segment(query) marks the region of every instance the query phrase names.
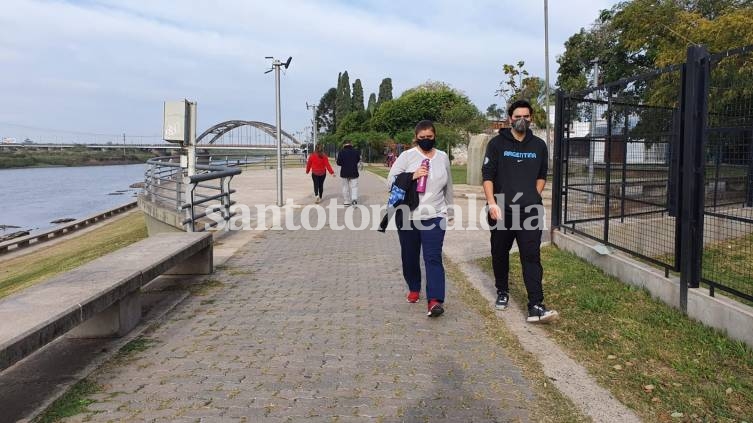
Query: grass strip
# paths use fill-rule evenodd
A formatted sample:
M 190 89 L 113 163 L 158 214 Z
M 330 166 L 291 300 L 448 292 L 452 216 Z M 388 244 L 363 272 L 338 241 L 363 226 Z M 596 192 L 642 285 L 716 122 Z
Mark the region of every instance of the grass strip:
M 74 416 L 87 411 L 87 407 L 96 401 L 88 398 L 88 397 L 99 392 L 101 388 L 97 384 L 85 379 L 76 384 L 57 400 L 42 414 L 33 420 L 36 423 L 50 423 L 59 421 L 64 418 Z
M 27 254 L 4 261 L 0 267 L 0 298 L 11 294 L 55 275 L 72 269 L 97 258 L 147 237 L 147 233 L 143 214 L 139 212 L 132 212 L 123 217 L 84 234 L 32 252 Z
M 571 356 L 586 367 L 592 375 L 620 401 L 636 411 L 643 420 L 652 422 L 685 421 L 750 422 L 753 415 L 753 351 L 741 342 L 732 340 L 720 332 L 693 321 L 674 309 L 652 298 L 648 292 L 623 283 L 574 255 L 552 246 L 541 249 L 547 304 L 561 313 L 560 322 L 544 326 L 550 336 L 568 351 Z M 519 255 L 511 255 L 511 295 L 520 304 L 526 304 L 526 294 L 518 261 Z M 487 258 L 478 260 L 483 269 L 491 274 L 491 260 Z
M 459 299 L 468 307 L 472 309 L 481 316 L 485 333 L 523 373 L 526 380 L 531 382 L 532 391 L 536 397 L 536 404 L 530 406 L 529 410 L 532 414 L 532 421 L 565 423 L 591 421 L 588 417 L 582 415 L 571 401 L 550 383 L 537 359 L 523 348 L 517 339 L 498 318 L 486 299 L 466 279 L 464 274 L 449 260 L 445 259 L 444 264 L 448 276 L 455 284 L 459 291 Z
M 451 169 L 453 184 L 466 184 L 467 180 L 467 165 L 452 165 Z M 387 178 L 390 169 L 384 166 L 376 165 L 367 165 L 365 169 L 382 177 Z

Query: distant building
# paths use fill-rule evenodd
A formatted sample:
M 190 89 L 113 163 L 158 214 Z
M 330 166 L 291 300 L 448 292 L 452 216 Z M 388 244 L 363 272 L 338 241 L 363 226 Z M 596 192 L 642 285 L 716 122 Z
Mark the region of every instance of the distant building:
M 1 143 L 4 144 L 14 144 L 16 143 L 16 139 L 12 137 L 7 137 L 3 138 Z

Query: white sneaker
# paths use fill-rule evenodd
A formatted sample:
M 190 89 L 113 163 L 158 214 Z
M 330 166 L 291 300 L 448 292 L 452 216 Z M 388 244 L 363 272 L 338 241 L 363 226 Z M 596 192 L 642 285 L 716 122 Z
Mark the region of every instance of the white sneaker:
M 321 198 L 322 197 L 318 196 L 316 197 L 315 198 L 315 203 L 319 204 L 321 202 Z

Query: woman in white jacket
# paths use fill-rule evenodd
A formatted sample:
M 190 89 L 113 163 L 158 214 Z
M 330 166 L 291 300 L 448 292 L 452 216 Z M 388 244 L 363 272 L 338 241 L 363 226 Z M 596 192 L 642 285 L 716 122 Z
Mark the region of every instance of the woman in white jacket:
M 413 174 L 413 181 L 426 176 L 426 187 L 424 192 L 420 193 L 418 206 L 405 217 L 406 223 L 398 222 L 403 274 L 408 287 L 407 302 L 417 303 L 420 297 L 421 285 L 420 254 L 423 250 L 426 278 L 427 315 L 435 318 L 444 312 L 443 304 L 445 299 L 445 273 L 442 260 L 442 250 L 448 214 L 448 206 L 452 204 L 452 182 L 449 159 L 446 153 L 435 148 L 436 140 L 436 130 L 432 121 L 424 120 L 416 124 L 414 141 L 415 147 L 402 153 L 390 169 L 388 180 L 390 186 L 401 173 L 409 172 Z M 426 159 L 428 166 L 423 164 Z

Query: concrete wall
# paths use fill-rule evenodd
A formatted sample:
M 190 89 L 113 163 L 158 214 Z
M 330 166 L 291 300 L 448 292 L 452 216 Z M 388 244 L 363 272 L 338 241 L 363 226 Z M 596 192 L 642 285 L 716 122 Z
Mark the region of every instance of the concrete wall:
M 472 135 L 468 145 L 467 168 L 467 184 L 479 186 L 482 185 L 481 167 L 482 167 L 487 144 L 492 137 L 491 135 L 485 134 Z
M 158 203 L 151 202 L 145 199 L 143 195 L 139 195 L 138 200 L 138 206 L 144 213 L 149 236 L 159 233 L 170 232 L 183 232 L 184 228 L 181 223 L 185 217 L 177 211 L 168 209 L 164 207 L 160 207 Z
M 585 238 L 553 231 L 553 241 L 559 248 L 573 253 L 624 282 L 637 287 L 646 289 L 654 297 L 675 308 L 680 306 L 680 289 L 679 277 L 664 278 L 663 271 L 636 261 L 620 252 L 603 255 L 596 252 L 593 247 L 599 243 Z M 753 325 L 753 308 L 724 297 L 710 297 L 705 289 L 690 289 L 688 295 L 688 316 L 709 326 L 726 332 L 730 338 L 742 341 L 753 348 L 753 333 L 750 329 Z

